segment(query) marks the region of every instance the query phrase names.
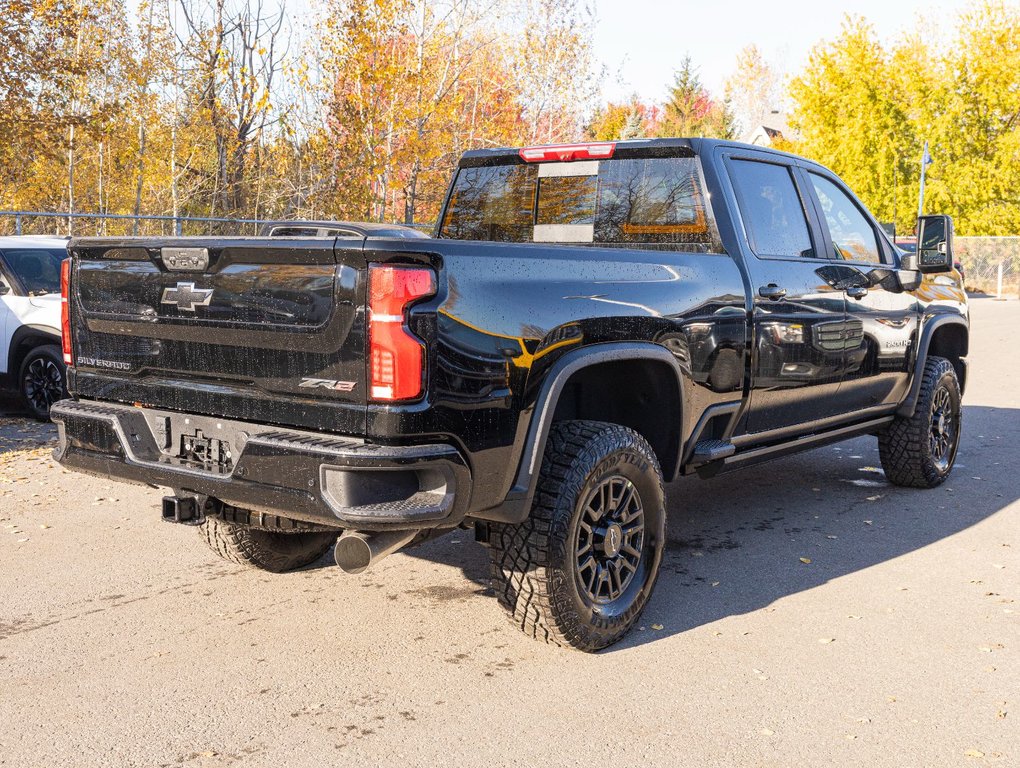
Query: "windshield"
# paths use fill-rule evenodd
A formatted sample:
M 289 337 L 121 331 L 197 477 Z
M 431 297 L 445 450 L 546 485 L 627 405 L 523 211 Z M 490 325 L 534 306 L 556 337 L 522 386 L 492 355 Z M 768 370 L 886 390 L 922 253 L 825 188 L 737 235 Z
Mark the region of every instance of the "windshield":
M 40 295 L 50 293 L 60 293 L 60 269 L 62 260 L 67 257 L 66 251 L 61 249 L 4 249 L 2 253 L 3 259 L 15 279 L 20 282 L 27 295 Z
M 704 190 L 697 158 L 668 158 L 622 159 L 582 162 L 501 165 L 462 168 L 458 172 L 438 236 L 443 238 L 511 242 L 537 242 L 712 252 L 723 251 Z

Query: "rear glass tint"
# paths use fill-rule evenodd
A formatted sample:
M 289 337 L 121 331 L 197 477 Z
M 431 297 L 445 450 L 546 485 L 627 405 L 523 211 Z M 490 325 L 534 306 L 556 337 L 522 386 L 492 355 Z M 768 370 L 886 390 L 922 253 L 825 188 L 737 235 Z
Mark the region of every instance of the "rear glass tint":
M 513 242 L 534 242 L 537 224 L 540 233 L 550 231 L 588 233 L 586 240 L 559 240 L 564 243 L 706 252 L 722 252 L 696 158 L 611 159 L 599 162 L 597 175 L 561 175 L 568 170 L 558 166 L 556 175 L 539 178 L 539 164 L 460 168 L 440 230 L 440 238 Z M 579 163 L 578 170 L 590 165 Z

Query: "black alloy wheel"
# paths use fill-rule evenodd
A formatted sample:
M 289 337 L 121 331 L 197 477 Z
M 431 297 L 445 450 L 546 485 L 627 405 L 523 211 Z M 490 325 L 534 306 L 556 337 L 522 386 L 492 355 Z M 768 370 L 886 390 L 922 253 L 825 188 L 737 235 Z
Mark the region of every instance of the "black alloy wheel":
M 619 424 L 581 420 L 554 423 L 545 450 L 533 506 L 529 518 L 518 524 L 491 523 L 488 527 L 493 586 L 512 622 L 527 635 L 548 642 L 592 653 L 619 641 L 637 621 L 654 588 L 664 548 L 666 517 L 662 475 L 655 452 L 640 434 Z
M 588 496 L 583 506 L 577 529 L 575 546 L 576 558 L 576 575 L 580 588 L 594 604 L 607 604 L 619 598 L 631 583 L 641 564 L 644 535 L 644 511 L 640 495 L 631 481 L 623 476 L 616 475 L 604 479 Z
M 954 456 L 957 444 L 957 430 L 958 414 L 954 413 L 952 398 L 948 387 L 943 385 L 936 390 L 932 399 L 930 439 L 929 437 L 930 450 L 933 461 L 940 472 L 947 472 Z
M 23 361 L 20 373 L 20 392 L 32 415 L 39 420 L 48 420 L 51 406 L 58 401 L 67 397 L 66 378 L 66 370 L 59 348 L 52 346 L 44 346 L 31 351 Z
M 921 374 L 921 382 L 915 407 L 909 416 L 898 415 L 878 433 L 880 458 L 887 479 L 895 485 L 919 488 L 933 488 L 945 481 L 954 466 L 962 435 L 962 401 L 959 380 L 953 364 L 945 358 L 931 356 L 926 361 Z

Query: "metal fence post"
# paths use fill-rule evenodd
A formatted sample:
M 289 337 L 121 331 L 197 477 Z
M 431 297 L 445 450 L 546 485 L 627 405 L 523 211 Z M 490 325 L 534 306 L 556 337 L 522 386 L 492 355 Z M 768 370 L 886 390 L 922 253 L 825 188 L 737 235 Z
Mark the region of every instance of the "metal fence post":
M 1003 263 L 1001 260 L 998 265 L 997 284 L 997 299 L 1002 301 L 1003 281 Z
M 16 235 L 22 235 L 22 227 L 21 218 L 20 214 L 15 214 L 15 223 Z

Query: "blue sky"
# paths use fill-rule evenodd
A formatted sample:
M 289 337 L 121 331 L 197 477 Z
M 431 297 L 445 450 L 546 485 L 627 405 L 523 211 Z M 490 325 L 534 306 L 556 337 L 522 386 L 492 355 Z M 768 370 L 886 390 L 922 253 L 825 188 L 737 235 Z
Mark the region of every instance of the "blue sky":
M 608 100 L 622 101 L 635 91 L 646 101 L 663 101 L 674 72 L 686 54 L 690 54 L 707 88 L 720 96 L 740 50 L 753 42 L 779 71 L 791 75 L 798 73 L 807 62 L 809 52 L 816 43 L 836 37 L 846 14 L 863 16 L 870 21 L 883 41 L 893 41 L 907 30 L 932 22 L 951 32 L 958 13 L 972 5 L 974 0 L 843 0 L 834 3 L 823 0 L 759 0 L 752 2 L 724 0 L 588 0 L 596 6 L 597 21 L 594 37 L 596 60 L 607 69 L 602 94 Z M 267 6 L 284 6 L 292 24 L 300 29 L 311 23 L 320 4 L 314 0 L 268 0 Z M 137 9 L 138 0 L 127 0 L 130 8 Z
M 837 36 L 845 13 L 867 17 L 883 41 L 891 41 L 919 24 L 918 19 L 953 24 L 959 11 L 971 5 L 965 0 L 936 0 L 930 3 L 913 0 L 844 0 L 835 3 L 816 0 L 760 0 L 756 2 L 736 2 L 729 0 L 666 2 L 651 0 L 600 0 L 597 4 L 598 25 L 595 38 L 596 54 L 609 70 L 603 95 L 612 100 L 621 100 L 635 90 L 644 100 L 663 100 L 674 71 L 687 52 L 698 67 L 703 81 L 710 90 L 721 95 L 724 81 L 732 71 L 737 54 L 746 45 L 755 43 L 771 63 L 789 74 L 797 74 L 806 63 L 809 51 L 817 42 Z

